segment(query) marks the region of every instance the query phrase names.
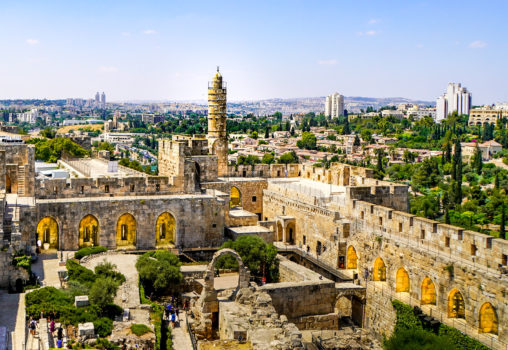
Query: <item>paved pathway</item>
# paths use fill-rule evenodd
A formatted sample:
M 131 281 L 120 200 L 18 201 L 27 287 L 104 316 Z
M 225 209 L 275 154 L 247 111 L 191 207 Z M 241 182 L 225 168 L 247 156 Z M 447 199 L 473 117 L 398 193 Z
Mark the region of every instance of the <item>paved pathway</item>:
M 172 330 L 173 350 L 185 350 L 192 349 L 192 343 L 189 334 L 187 330 L 187 325 L 185 316 L 185 312 L 181 311 L 178 316 L 180 321 L 180 327 L 173 328 Z
M 135 265 L 139 255 L 118 253 L 116 254 L 100 255 L 92 258 L 83 264 L 84 266 L 92 270 L 99 264 L 105 261 L 109 262 L 117 266 L 118 271 L 125 275 L 127 281 L 121 285 L 114 300 L 115 303 L 125 309 L 128 308 L 135 308 L 140 305 L 138 278 L 138 273 Z

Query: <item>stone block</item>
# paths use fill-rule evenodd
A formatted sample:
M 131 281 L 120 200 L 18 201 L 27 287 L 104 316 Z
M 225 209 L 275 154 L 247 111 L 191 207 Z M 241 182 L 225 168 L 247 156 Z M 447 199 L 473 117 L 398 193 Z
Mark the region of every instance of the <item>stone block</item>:
M 74 303 L 76 307 L 84 307 L 89 305 L 89 300 L 87 295 L 83 295 L 81 296 L 75 296 L 75 303 Z
M 82 323 L 78 324 L 78 335 L 81 337 L 93 337 L 95 333 L 94 332 L 94 326 L 92 322 L 88 322 L 86 323 Z

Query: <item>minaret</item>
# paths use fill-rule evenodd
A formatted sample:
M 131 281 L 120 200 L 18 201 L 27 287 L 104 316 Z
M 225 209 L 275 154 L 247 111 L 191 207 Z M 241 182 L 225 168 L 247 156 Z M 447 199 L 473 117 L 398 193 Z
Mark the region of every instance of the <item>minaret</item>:
M 217 72 L 212 81 L 208 83 L 208 101 L 209 105 L 208 116 L 208 134 L 207 136 L 210 153 L 216 155 L 218 159 L 218 176 L 226 176 L 228 173 L 228 143 L 226 133 L 226 98 L 227 92 L 226 83 L 222 81 L 222 76 L 219 71 L 219 67 L 217 67 Z

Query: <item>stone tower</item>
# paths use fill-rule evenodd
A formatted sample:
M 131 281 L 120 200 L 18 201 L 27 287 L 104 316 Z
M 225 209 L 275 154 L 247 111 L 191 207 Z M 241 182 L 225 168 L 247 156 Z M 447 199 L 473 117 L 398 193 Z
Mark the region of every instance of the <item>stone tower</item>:
M 218 67 L 217 68 L 217 72 L 212 81 L 208 85 L 208 102 L 209 106 L 208 115 L 208 144 L 210 153 L 216 155 L 218 159 L 218 176 L 225 176 L 228 172 L 228 143 L 226 133 L 226 99 L 227 91 L 226 84 L 223 80 Z

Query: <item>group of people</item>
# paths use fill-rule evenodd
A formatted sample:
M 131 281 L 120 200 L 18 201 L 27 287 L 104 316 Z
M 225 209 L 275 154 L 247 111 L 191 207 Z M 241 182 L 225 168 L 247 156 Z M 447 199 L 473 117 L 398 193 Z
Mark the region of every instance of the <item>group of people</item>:
M 179 313 L 180 311 L 179 306 L 181 307 L 182 306 L 180 300 L 176 297 L 172 296 L 171 299 L 170 303 L 166 304 L 165 308 L 164 309 L 165 315 L 165 319 L 169 321 L 170 321 L 172 327 L 179 327 L 180 323 L 179 317 Z M 189 304 L 190 303 L 186 300 L 183 304 L 184 310 L 188 310 Z
M 44 313 L 44 310 L 42 310 L 40 316 L 41 320 L 42 319 L 46 318 L 49 323 L 49 330 L 52 338 L 56 332 L 57 339 L 56 346 L 58 348 L 63 348 L 63 328 L 60 326 L 56 327 L 55 319 L 55 315 L 52 311 L 47 314 Z M 33 337 L 36 335 L 36 331 L 38 326 L 38 321 L 31 316 L 28 323 L 29 330 Z

